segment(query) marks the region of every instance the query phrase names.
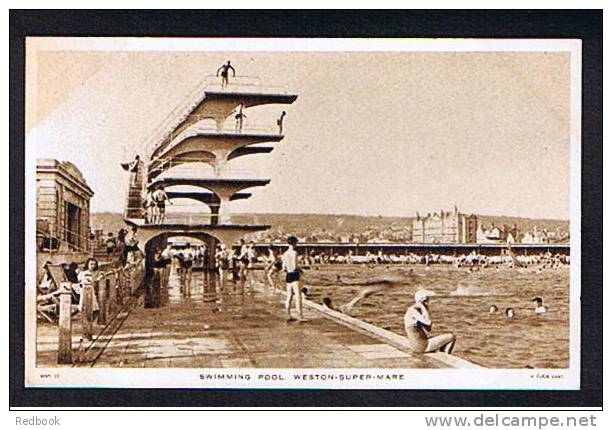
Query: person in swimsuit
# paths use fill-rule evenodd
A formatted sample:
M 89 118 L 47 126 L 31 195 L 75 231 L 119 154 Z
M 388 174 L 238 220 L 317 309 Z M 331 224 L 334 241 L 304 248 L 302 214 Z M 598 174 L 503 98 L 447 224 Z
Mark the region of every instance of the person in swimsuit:
M 230 256 L 224 244 L 220 244 L 217 251 L 215 255 L 215 259 L 217 263 L 217 266 L 220 282 L 221 287 L 225 281 L 226 273 L 230 267 Z
M 138 173 L 140 166 L 140 155 L 136 154 L 132 162 L 130 162 L 128 166 L 128 170 L 131 174 L 130 182 L 131 186 L 135 186 L 137 181 Z
M 441 351 L 446 353 L 451 354 L 456 342 L 456 338 L 454 334 L 450 333 L 429 337 L 429 333 L 432 327 L 432 323 L 428 307 L 429 297 L 434 295 L 432 292 L 422 289 L 415 292 L 415 304 L 409 307 L 404 318 L 404 324 L 407 337 L 412 348 L 416 352 L 425 353 Z
M 543 299 L 540 297 L 535 297 L 532 302 L 534 303 L 534 313 L 538 315 L 543 314 L 547 312 L 547 307 L 543 305 Z
M 243 105 L 240 105 L 240 108 L 238 112 L 235 116 L 235 132 L 237 133 L 241 133 L 243 128 L 244 122 L 247 118 L 247 117 L 243 112 Z
M 193 267 L 195 256 L 189 243 L 187 247 L 182 253 L 182 258 L 179 260 L 181 264 L 181 285 L 186 295 L 188 296 L 190 295 L 190 291 Z
M 153 198 L 154 193 L 150 190 L 146 194 L 143 204 L 143 210 L 145 218 L 145 224 L 155 223 L 156 213 L 156 207 L 154 197 Z
M 278 276 L 282 269 L 282 263 L 276 254 L 271 244 L 269 245 L 268 252 L 267 265 L 265 270 L 266 272 L 266 276 L 269 282 L 272 289 L 276 288 L 275 278 L 278 282 Z
M 248 246 L 242 238 L 240 241 L 240 245 L 238 258 L 239 262 L 239 271 L 238 276 L 239 280 L 243 282 L 247 280 L 247 271 L 249 263 L 249 255 Z
M 283 129 L 284 117 L 286 116 L 286 112 L 284 111 L 283 110 L 280 116 L 277 120 L 277 125 L 279 129 L 279 135 L 282 135 L 283 133 Z
M 239 281 L 240 265 L 240 248 L 238 247 L 233 249 L 230 253 L 230 269 L 232 282 L 236 283 Z
M 298 239 L 291 235 L 287 240 L 289 247 L 282 256 L 282 265 L 283 269 L 286 273 L 286 291 L 287 295 L 286 300 L 285 307 L 287 314 L 287 322 L 295 321 L 291 314 L 291 306 L 293 298 L 295 295 L 296 303 L 296 308 L 298 315 L 298 320 L 303 322 L 302 299 L 300 288 L 300 283 L 301 271 L 298 265 L 298 255 L 296 249 Z
M 216 76 L 220 76 L 218 75 L 221 74 L 222 80 L 222 88 L 226 88 L 229 83 L 229 73 L 230 69 L 232 72 L 232 76 L 235 77 L 236 75 L 235 69 L 231 66 L 231 62 L 228 60 L 226 64 L 222 65 L 216 72 Z
M 250 274 L 248 275 L 250 285 L 253 286 L 255 280 L 253 272 L 252 272 L 254 265 L 257 261 L 257 254 L 255 248 L 254 242 L 250 241 L 246 248 L 247 264 L 247 270 L 246 274 Z
M 152 197 L 153 202 L 154 200 L 154 206 L 157 208 L 156 211 L 157 212 L 153 222 L 157 224 L 163 223 L 165 218 L 165 214 L 166 202 L 171 203 L 168 196 L 164 189 L 160 188 L 153 192 Z
M 126 235 L 125 240 L 125 244 L 127 251 L 126 257 L 127 259 L 126 264 L 134 259 L 134 256 L 132 255 L 138 251 L 138 246 L 139 242 L 137 234 L 138 230 L 137 226 L 132 226 L 130 232 Z

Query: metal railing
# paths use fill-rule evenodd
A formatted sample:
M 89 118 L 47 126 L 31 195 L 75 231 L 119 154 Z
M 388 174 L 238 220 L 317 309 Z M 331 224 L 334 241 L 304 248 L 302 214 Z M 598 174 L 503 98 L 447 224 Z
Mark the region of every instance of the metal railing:
M 198 212 L 194 212 L 168 213 L 167 211 L 161 220 L 160 217 L 153 214 L 147 214 L 147 218 L 145 218 L 146 211 L 142 208 L 142 215 L 137 219 L 144 219 L 146 225 L 155 225 L 176 224 L 192 226 L 200 225 L 231 224 L 238 220 L 241 214 L 237 213 L 226 213 L 222 212 L 221 214 Z M 179 205 L 185 207 L 195 208 L 197 205 Z
M 58 252 L 60 249 L 63 243 L 67 243 L 69 250 L 80 252 L 89 252 L 90 244 L 88 235 L 84 235 L 77 232 L 55 224 L 50 224 L 50 229 L 47 231 L 37 228 L 36 232 L 37 242 L 37 251 L 54 252 Z
M 173 138 L 183 133 L 188 134 L 191 132 L 195 134 L 199 132 L 204 133 L 243 134 L 260 134 L 275 135 L 279 134 L 279 128 L 271 125 L 251 122 L 248 118 L 244 119 L 242 125 L 234 118 L 227 118 L 222 127 L 219 128 L 216 123 L 203 123 L 201 122 L 210 119 L 209 115 L 191 114 L 187 117 L 198 121 L 185 131 L 176 134 L 170 133 L 168 134 Z
M 220 169 L 215 169 L 211 166 L 196 166 L 188 163 L 199 162 L 201 160 L 196 158 L 190 159 L 181 157 L 179 161 L 169 161 L 163 163 L 162 172 L 155 177 L 155 180 L 166 178 L 207 179 L 205 178 L 224 179 L 246 179 L 255 178 L 257 172 L 252 169 L 245 169 L 229 167 L 226 166 Z M 173 160 L 172 157 L 166 160 Z M 169 169 L 173 169 L 170 173 Z M 150 171 L 155 171 L 155 168 Z
M 254 93 L 258 94 L 263 93 L 269 93 L 286 95 L 290 93 L 288 91 L 285 87 L 270 85 L 262 85 L 260 78 L 255 76 L 243 76 L 239 75 L 235 76 L 229 76 L 227 85 L 223 86 L 222 76 L 210 75 L 205 78 L 205 87 L 206 91 L 214 92 L 218 92 L 222 91 L 228 93 Z
M 110 323 L 126 308 L 139 293 L 144 277 L 144 258 L 138 262 L 128 266 L 100 273 L 94 282 L 93 287 L 66 282 L 62 282 L 57 290 L 49 294 L 37 297 L 37 313 L 45 315 L 47 320 L 54 322 L 49 317 L 50 308 L 56 307 L 57 322 L 59 326 L 58 335 L 58 364 L 70 364 L 83 361 L 83 355 L 97 339 L 101 337 Z M 82 335 L 77 351 L 77 358 L 73 357 L 73 317 L 80 319 Z M 78 306 L 73 305 L 73 299 L 76 289 L 80 289 Z M 84 347 L 83 340 L 92 342 L 88 347 Z

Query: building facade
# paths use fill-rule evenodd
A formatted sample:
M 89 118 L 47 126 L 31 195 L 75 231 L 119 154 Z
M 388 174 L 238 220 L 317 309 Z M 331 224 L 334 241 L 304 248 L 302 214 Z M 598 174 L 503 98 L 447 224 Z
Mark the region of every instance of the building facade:
M 518 243 L 519 239 L 520 233 L 516 225 L 511 226 L 504 225 L 500 228 L 492 224 L 489 228 L 485 228 L 483 225 L 479 225 L 477 231 L 477 243 L 482 244 L 498 244 L 507 243 L 511 244 Z
M 417 213 L 416 218 L 412 223 L 412 242 L 419 243 L 438 243 L 442 244 L 471 243 L 476 243 L 477 235 L 478 221 L 476 215 L 470 215 L 462 213 L 455 207 L 453 211 L 441 211 L 422 217 Z
M 37 249 L 41 251 L 54 252 L 88 252 L 88 238 L 90 231 L 90 200 L 94 193 L 88 185 L 79 169 L 73 164 L 66 161 L 60 162 L 53 159 L 38 159 L 36 175 L 37 195 Z

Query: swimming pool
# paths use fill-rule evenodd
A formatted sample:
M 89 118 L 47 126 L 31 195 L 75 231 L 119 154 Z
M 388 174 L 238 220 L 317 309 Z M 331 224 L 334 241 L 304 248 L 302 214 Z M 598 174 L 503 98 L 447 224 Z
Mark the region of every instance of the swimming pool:
M 343 282 L 352 283 L 388 278 L 405 280 L 401 285 L 386 289 L 363 300 L 353 308 L 351 315 L 378 326 L 404 335 L 403 317 L 406 310 L 413 302 L 414 292 L 421 287 L 439 293 L 484 293 L 509 295 L 501 297 L 462 297 L 430 300 L 430 307 L 433 323 L 432 335 L 453 332 L 458 338 L 454 353 L 478 364 L 492 368 L 567 368 L 569 364 L 569 268 L 547 269 L 539 273 L 533 268 L 523 269 L 491 268 L 476 272 L 444 265 L 426 267 L 422 266 L 381 266 L 371 267 L 352 265 L 336 265 L 307 270 L 304 277 L 304 285 L 308 286 L 310 298 L 319 303 L 325 295 L 330 297 L 336 306 L 348 302 L 364 287 L 340 285 L 336 282 L 338 274 Z M 532 299 L 537 296 L 542 297 L 549 311 L 542 315 L 534 315 Z M 514 319 L 507 319 L 504 310 L 512 306 L 516 315 Z M 496 304 L 500 311 L 494 314 L 489 314 L 489 306 Z

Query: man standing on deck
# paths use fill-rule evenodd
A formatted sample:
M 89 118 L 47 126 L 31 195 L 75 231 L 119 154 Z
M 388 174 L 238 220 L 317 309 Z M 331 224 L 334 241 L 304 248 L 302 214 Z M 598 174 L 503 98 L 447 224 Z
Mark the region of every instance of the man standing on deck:
M 291 307 L 293 296 L 295 296 L 296 302 L 296 309 L 298 313 L 298 321 L 303 321 L 302 304 L 302 300 L 300 288 L 300 283 L 301 271 L 298 266 L 298 255 L 296 249 L 298 239 L 291 235 L 287 240 L 289 247 L 282 256 L 282 265 L 283 269 L 286 273 L 286 292 L 287 294 L 285 306 L 287 314 L 287 322 L 295 321 L 291 314 Z
M 216 76 L 219 76 L 219 73 L 221 73 L 222 81 L 222 89 L 226 88 L 229 82 L 229 73 L 230 69 L 232 72 L 232 76 L 235 77 L 236 75 L 235 69 L 231 66 L 231 62 L 228 60 L 226 64 L 222 65 L 217 71 Z
M 240 282 L 244 282 L 247 280 L 248 272 L 247 272 L 249 264 L 249 252 L 248 247 L 246 243 L 243 239 L 240 239 L 239 245 L 239 254 L 238 258 L 239 264 L 239 271 L 238 275 Z

